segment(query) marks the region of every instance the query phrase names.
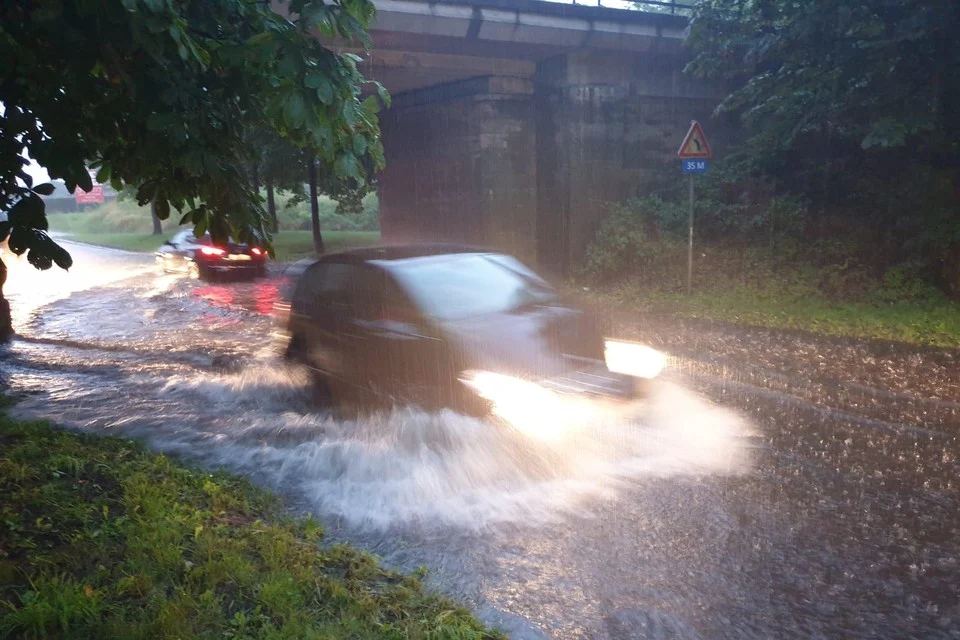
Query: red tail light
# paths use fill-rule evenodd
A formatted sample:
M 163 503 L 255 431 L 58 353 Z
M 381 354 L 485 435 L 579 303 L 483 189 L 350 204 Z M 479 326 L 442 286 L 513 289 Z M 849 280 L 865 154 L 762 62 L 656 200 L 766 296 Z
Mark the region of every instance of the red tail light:
M 201 247 L 201 253 L 208 256 L 221 256 L 226 253 L 223 249 L 216 247 Z
M 251 253 L 254 255 L 259 256 L 263 253 L 261 249 L 257 247 L 253 247 L 252 249 L 251 247 Z

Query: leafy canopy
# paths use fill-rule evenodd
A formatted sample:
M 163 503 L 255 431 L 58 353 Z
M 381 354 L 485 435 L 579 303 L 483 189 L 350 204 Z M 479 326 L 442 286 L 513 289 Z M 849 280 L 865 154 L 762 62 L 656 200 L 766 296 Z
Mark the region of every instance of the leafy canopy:
M 726 158 L 741 178 L 748 176 L 772 180 L 778 191 L 792 192 L 813 204 L 817 237 L 828 241 L 832 224 L 849 230 L 848 240 L 865 236 L 885 262 L 918 261 L 945 290 L 960 296 L 960 210 L 957 206 L 960 181 L 960 4 L 955 0 L 701 0 L 695 11 L 688 42 L 695 56 L 686 69 L 698 76 L 726 80 L 732 89 L 717 111 L 739 119 L 747 138 L 738 153 Z
M 960 148 L 960 128 L 955 123 L 960 101 L 960 6 L 955 0 L 820 0 L 814 3 L 791 0 L 702 0 L 697 6 L 688 42 L 696 55 L 687 70 L 701 77 L 726 78 L 739 85 L 718 108 L 741 114 L 751 136 L 752 152 L 767 157 L 794 150 L 814 137 L 828 134 L 863 149 L 900 148 L 956 156 Z
M 117 190 L 132 184 L 141 205 L 155 200 L 158 217 L 166 220 L 176 208 L 182 223 L 194 223 L 198 232 L 265 244 L 269 241 L 261 199 L 252 188 L 248 168 L 258 153 L 248 132 L 269 129 L 293 147 L 316 155 L 325 173 L 362 185 L 383 162 L 377 115 L 380 103 L 389 99 L 378 84 L 376 94 L 363 99 L 357 55 L 337 53 L 322 45 L 316 35 L 370 44 L 366 29 L 375 11 L 371 0 L 253 2 L 245 0 L 26 0 L 0 4 L 0 104 L 0 208 L 10 219 L 0 223 L 0 240 L 9 236 L 9 247 L 39 268 L 70 267 L 70 256 L 46 235 L 47 223 L 40 195 L 52 191 L 52 185 L 33 185 L 25 169 L 27 153 L 71 190 L 92 188 L 88 167 L 95 168 L 97 181 L 111 183 Z

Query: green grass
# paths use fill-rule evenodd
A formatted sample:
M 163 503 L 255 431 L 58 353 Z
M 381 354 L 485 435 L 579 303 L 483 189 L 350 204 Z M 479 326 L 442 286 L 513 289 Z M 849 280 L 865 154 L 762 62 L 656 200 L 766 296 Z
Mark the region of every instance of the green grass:
M 156 251 L 171 234 L 166 233 L 161 236 L 154 236 L 149 233 L 91 233 L 68 232 L 67 239 L 97 245 L 133 251 Z M 277 261 L 292 261 L 313 255 L 312 231 L 281 231 L 274 237 L 274 247 Z M 380 235 L 378 231 L 328 231 L 323 233 L 324 240 L 327 251 L 336 251 L 359 246 L 376 245 L 379 241 Z
M 296 260 L 313 255 L 312 231 L 281 231 L 274 237 L 274 246 L 278 260 L 283 261 Z M 380 239 L 380 231 L 327 231 L 322 233 L 326 251 L 331 252 L 352 248 L 379 244 Z
M 48 214 L 48 221 L 51 229 L 57 232 L 87 234 L 107 234 L 124 233 L 149 234 L 153 229 L 149 207 L 139 207 L 134 200 L 126 199 L 107 203 L 79 212 Z M 363 201 L 360 212 L 337 214 L 337 202 L 325 196 L 319 196 L 318 201 L 321 229 L 328 231 L 373 231 L 379 228 L 379 202 L 376 194 L 368 194 Z M 312 227 L 309 205 L 305 201 L 288 206 L 292 201 L 289 194 L 278 194 L 277 199 L 278 224 L 281 231 L 309 231 Z M 173 233 L 176 225 L 168 219 L 163 225 L 166 232 Z M 181 214 L 173 212 L 171 217 L 178 220 Z
M 149 233 L 68 233 L 64 239 L 85 243 L 133 251 L 152 252 L 156 250 L 169 238 L 171 234 L 165 234 L 161 236 L 154 236 Z
M 813 292 L 801 294 L 786 287 L 779 289 L 720 288 L 696 292 L 692 296 L 648 290 L 640 287 L 622 286 L 593 293 L 598 299 L 653 313 L 666 313 L 684 317 L 709 319 L 747 326 L 800 330 L 829 335 L 888 340 L 913 344 L 955 348 L 960 346 L 960 303 L 935 296 L 923 299 L 886 299 L 882 296 L 856 302 L 835 302 Z
M 277 498 L 231 475 L 193 470 L 123 439 L 70 433 L 43 423 L 14 421 L 0 411 L 0 638 L 171 638 L 478 639 L 503 637 L 487 630 L 463 608 L 423 589 L 417 577 L 405 576 L 381 568 L 372 556 L 346 545 L 323 543 L 323 528 L 314 520 L 285 517 Z

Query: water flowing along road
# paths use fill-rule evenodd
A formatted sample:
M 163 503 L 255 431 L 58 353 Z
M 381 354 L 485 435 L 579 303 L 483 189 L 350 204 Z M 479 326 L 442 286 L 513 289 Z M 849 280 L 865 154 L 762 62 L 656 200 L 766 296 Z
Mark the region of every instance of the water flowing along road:
M 960 563 L 958 430 L 960 426 L 960 361 L 958 354 L 622 316 L 622 332 L 650 341 L 672 355 L 670 369 L 650 400 L 623 417 L 598 419 L 560 438 L 543 439 L 494 423 L 446 412 L 430 413 L 402 407 L 352 421 L 338 421 L 311 402 L 307 372 L 282 364 L 271 336 L 270 310 L 282 287 L 282 275 L 250 283 L 205 284 L 156 273 L 150 257 L 71 244 L 77 266 L 69 273 L 39 273 L 14 259 L 8 286 L 19 337 L 0 353 L 0 374 L 21 398 L 17 414 L 50 418 L 72 428 L 129 436 L 197 464 L 230 469 L 284 493 L 295 510 L 318 514 L 333 538 L 363 544 L 396 568 L 427 567 L 430 584 L 475 609 L 481 617 L 517 638 L 960 638 Z

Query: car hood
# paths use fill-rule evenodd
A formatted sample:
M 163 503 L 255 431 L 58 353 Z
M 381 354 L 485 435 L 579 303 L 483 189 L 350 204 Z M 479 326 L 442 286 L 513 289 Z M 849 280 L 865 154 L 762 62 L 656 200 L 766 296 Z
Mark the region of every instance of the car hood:
M 583 368 L 586 360 L 602 362 L 604 355 L 604 342 L 598 320 L 592 313 L 565 305 L 548 305 L 517 312 L 496 314 L 442 323 L 440 329 L 458 357 L 458 365 L 464 370 L 484 370 L 535 379 L 550 378 Z

